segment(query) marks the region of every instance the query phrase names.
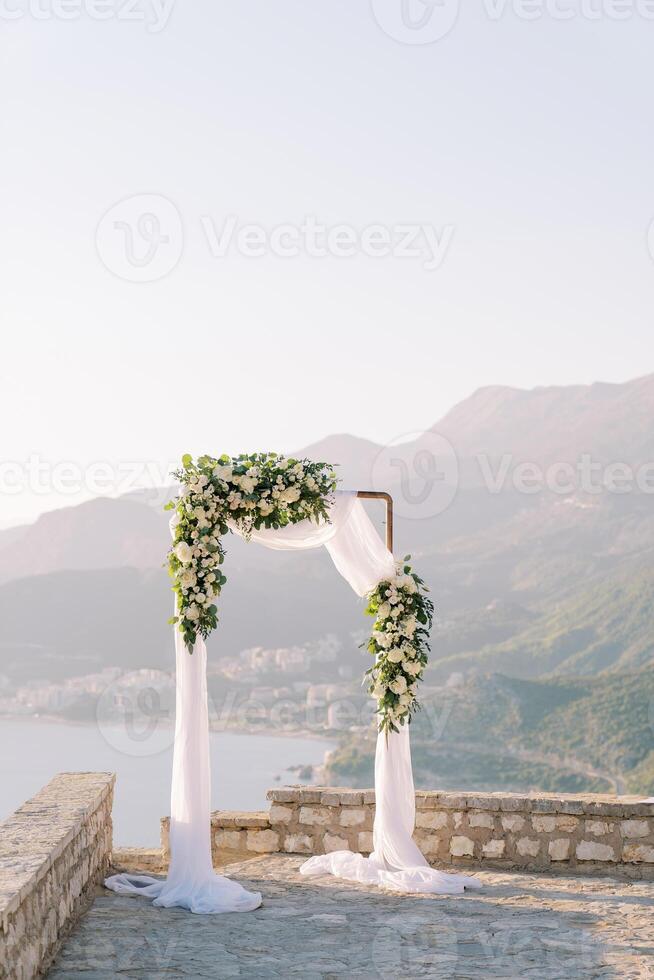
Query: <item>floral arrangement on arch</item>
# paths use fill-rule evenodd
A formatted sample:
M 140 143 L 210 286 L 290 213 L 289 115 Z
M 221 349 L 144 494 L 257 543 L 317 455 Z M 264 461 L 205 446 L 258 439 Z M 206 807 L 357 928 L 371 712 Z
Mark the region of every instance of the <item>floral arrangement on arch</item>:
M 338 481 L 332 467 L 325 463 L 285 458 L 274 453 L 233 456 L 222 455 L 218 459 L 204 455 L 195 462 L 189 454 L 182 457 L 182 467 L 173 473 L 181 485 L 180 498 L 165 505 L 176 512 L 171 522 L 174 527 L 174 538 L 168 557 L 168 566 L 177 598 L 177 615 L 169 621 L 177 625 L 191 654 L 198 635 L 205 638 L 217 627 L 218 613 L 215 601 L 227 579 L 221 569 L 225 556 L 222 539 L 229 529 L 228 522 L 232 522 L 246 539 L 254 529 L 282 527 L 306 519 L 329 520 L 329 502 Z
M 304 520 L 329 521 L 329 509 L 337 483 L 335 469 L 327 463 L 286 458 L 275 453 L 259 453 L 248 455 L 192 458 L 189 454 L 182 457 L 182 466 L 173 474 L 180 484 L 180 496 L 166 505 L 166 509 L 175 511 L 170 523 L 175 532 L 168 556 L 168 567 L 176 597 L 176 614 L 169 622 L 177 625 L 190 654 L 199 635 L 205 639 L 218 625 L 217 599 L 227 579 L 222 570 L 225 554 L 222 539 L 234 525 L 246 540 L 254 529 L 283 527 Z M 420 579 L 403 560 L 393 581 L 381 583 L 371 592 L 366 612 L 376 617 L 368 649 L 376 657 L 374 666 L 365 673 L 370 677 L 369 691 L 378 699 L 379 731 L 398 731 L 397 726 L 411 720 L 412 713 L 419 708 L 415 690 L 427 660 L 428 636 L 432 620 L 433 605 L 423 594 L 428 590 Z
M 428 661 L 429 635 L 433 620 L 433 604 L 426 594 L 429 590 L 422 579 L 413 571 L 408 563 L 411 556 L 406 556 L 397 566 L 395 579 L 380 582 L 370 595 L 366 612 L 375 618 L 372 634 L 366 648 L 375 658 L 375 663 L 366 673 L 370 680 L 369 691 L 378 701 L 379 731 L 398 731 L 398 726 L 411 721 L 412 714 L 420 707 L 417 697 L 417 687 Z

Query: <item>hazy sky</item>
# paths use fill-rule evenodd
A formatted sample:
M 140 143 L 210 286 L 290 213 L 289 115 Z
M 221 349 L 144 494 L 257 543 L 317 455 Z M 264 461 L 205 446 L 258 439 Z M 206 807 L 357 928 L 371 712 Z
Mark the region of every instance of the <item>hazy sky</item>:
M 30 458 L 84 468 L 91 461 L 148 461 L 159 468 L 185 451 L 291 450 L 339 430 L 383 441 L 430 426 L 455 402 L 486 383 L 525 386 L 623 380 L 653 371 L 654 263 L 648 249 L 648 227 L 654 217 L 653 26 L 634 3 L 623 22 L 613 17 L 610 0 L 550 0 L 538 20 L 524 20 L 516 0 L 466 0 L 451 31 L 433 43 L 405 43 L 456 11 L 451 0 L 430 12 L 421 0 L 410 0 L 414 27 L 402 28 L 401 0 L 94 1 L 109 19 L 97 20 L 92 0 L 2 0 L 2 457 L 19 492 L 2 492 L 1 526 L 81 498 L 32 477 L 13 478 Z M 320 236 L 312 243 L 304 225 L 345 226 L 320 252 Z M 223 228 L 257 226 L 240 250 Z M 412 235 L 421 255 L 401 256 L 397 242 Z

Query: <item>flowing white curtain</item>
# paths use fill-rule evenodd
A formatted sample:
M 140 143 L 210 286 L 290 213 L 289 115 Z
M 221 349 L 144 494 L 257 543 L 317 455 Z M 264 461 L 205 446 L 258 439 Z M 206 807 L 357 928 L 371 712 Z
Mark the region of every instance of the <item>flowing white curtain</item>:
M 166 881 L 142 875 L 119 874 L 105 880 L 106 886 L 120 893 L 145 895 L 161 906 L 180 906 L 198 914 L 253 910 L 261 904 L 261 894 L 247 892 L 239 884 L 214 872 L 211 861 L 209 740 L 206 679 L 206 649 L 203 640 L 197 642 L 192 656 L 186 651 L 179 632 L 175 630 L 177 675 L 175 739 L 171 798 L 170 867 Z M 398 734 L 378 735 L 375 766 L 376 808 L 373 839 L 374 851 L 369 858 L 345 850 L 312 857 L 300 868 L 304 875 L 332 874 L 351 880 L 376 884 L 404 892 L 459 893 L 466 887 L 479 887 L 474 878 L 432 870 L 412 839 L 415 816 L 415 800 L 408 729 L 405 725 Z M 276 550 L 302 550 L 325 545 L 336 567 L 360 597 L 374 588 L 379 581 L 394 575 L 394 559 L 385 547 L 354 492 L 338 492 L 330 511 L 331 523 L 314 524 L 306 521 L 277 530 L 264 529 L 252 533 L 251 540 Z

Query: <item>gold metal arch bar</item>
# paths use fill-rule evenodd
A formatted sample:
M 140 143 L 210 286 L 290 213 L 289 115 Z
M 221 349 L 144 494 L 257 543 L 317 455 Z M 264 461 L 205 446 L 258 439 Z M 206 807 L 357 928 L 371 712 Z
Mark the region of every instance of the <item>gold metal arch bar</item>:
M 393 500 L 390 494 L 385 492 L 358 490 L 357 497 L 365 499 L 377 499 L 384 500 L 386 505 L 386 545 L 391 554 L 393 553 Z

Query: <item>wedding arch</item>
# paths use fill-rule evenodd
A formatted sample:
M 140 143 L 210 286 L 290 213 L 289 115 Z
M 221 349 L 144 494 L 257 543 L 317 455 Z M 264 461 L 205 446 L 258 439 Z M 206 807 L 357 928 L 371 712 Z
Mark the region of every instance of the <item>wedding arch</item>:
M 176 599 L 174 626 L 176 653 L 176 719 L 171 792 L 170 865 L 166 880 L 143 875 L 119 874 L 106 879 L 106 886 L 120 893 L 144 895 L 161 907 L 180 906 L 198 914 L 256 910 L 263 898 L 212 870 L 210 824 L 211 801 L 205 640 L 218 624 L 217 599 L 225 583 L 223 538 L 229 531 L 275 550 L 304 550 L 325 545 L 337 569 L 360 597 L 368 597 L 366 612 L 375 618 L 367 649 L 375 658 L 367 673 L 369 692 L 377 699 L 378 731 L 375 762 L 376 803 L 372 854 L 368 857 L 346 850 L 311 857 L 300 869 L 305 876 L 327 874 L 404 892 L 459 893 L 466 887 L 479 887 L 474 878 L 432 869 L 413 840 L 415 801 L 408 726 L 418 705 L 417 686 L 427 661 L 433 608 L 424 583 L 405 560 L 396 564 L 392 552 L 392 508 L 388 513 L 386 546 L 381 540 L 360 502 L 363 497 L 380 496 L 372 491 L 338 491 L 335 470 L 326 463 L 259 453 L 234 457 L 185 456 L 175 475 L 180 484 L 178 500 L 170 502 L 172 545 L 167 559 Z

